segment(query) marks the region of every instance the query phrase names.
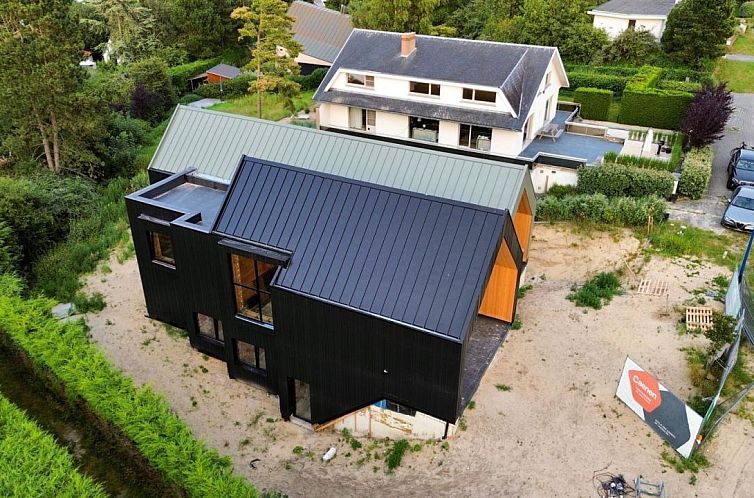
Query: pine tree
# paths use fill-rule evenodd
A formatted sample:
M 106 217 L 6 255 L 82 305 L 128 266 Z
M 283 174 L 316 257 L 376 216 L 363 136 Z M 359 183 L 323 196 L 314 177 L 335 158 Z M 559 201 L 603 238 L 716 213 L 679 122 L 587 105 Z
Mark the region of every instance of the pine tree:
M 664 51 L 681 62 L 693 67 L 702 67 L 706 61 L 712 60 L 724 55 L 726 40 L 733 34 L 735 21 L 733 14 L 735 6 L 735 0 L 683 0 L 675 6 L 669 15 L 666 28 L 662 38 L 662 44 Z

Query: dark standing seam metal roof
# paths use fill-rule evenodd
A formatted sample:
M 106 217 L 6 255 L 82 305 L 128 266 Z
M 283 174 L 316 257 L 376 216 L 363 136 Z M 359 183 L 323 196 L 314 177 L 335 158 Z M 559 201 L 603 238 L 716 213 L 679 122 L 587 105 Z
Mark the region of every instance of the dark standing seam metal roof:
M 592 12 L 602 12 L 620 14 L 628 14 L 654 16 L 667 16 L 676 4 L 674 0 L 611 0 L 594 8 Z
M 241 72 L 239 68 L 230 65 L 224 64 L 219 64 L 207 70 L 206 73 L 216 75 L 230 79 L 237 77 Z
M 293 1 L 288 10 L 288 14 L 295 20 L 292 28 L 294 39 L 302 45 L 304 54 L 332 63 L 345 43 L 353 28 L 350 16 L 323 7 L 319 7 L 302 1 Z
M 506 211 L 469 205 L 245 157 L 240 167 L 215 226 L 216 233 L 287 250 L 293 253 L 289 266 L 281 269 L 273 282 L 275 286 L 402 323 L 461 342 L 478 310 L 486 281 L 497 253 L 509 215 Z
M 518 131 L 522 130 L 550 62 L 558 53 L 556 48 L 420 35 L 416 35 L 416 50 L 407 57 L 400 56 L 401 34 L 386 32 L 354 29 L 314 96 L 314 101 L 348 104 L 347 99 L 362 98 L 355 92 L 325 90 L 336 73 L 341 69 L 389 74 L 422 79 L 447 81 L 456 83 L 500 88 L 517 114 L 517 118 L 501 112 L 494 126 Z M 414 113 L 421 116 L 424 111 L 421 103 L 414 100 L 402 100 L 386 98 L 375 95 L 371 99 L 373 108 L 402 113 Z M 486 118 L 488 111 L 463 108 L 459 106 L 454 108 L 454 112 L 465 113 L 468 117 L 459 120 L 475 123 Z M 472 122 L 471 113 L 480 116 Z

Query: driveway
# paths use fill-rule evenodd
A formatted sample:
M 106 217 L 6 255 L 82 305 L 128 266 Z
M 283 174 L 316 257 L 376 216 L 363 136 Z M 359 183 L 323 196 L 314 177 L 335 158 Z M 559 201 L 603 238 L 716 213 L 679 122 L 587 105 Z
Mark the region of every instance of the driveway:
M 667 206 L 671 219 L 703 228 L 707 228 L 719 233 L 724 231 L 720 224 L 720 220 L 731 192 L 726 188 L 727 168 L 731 150 L 744 142 L 754 145 L 754 125 L 751 120 L 754 115 L 754 94 L 734 94 L 734 100 L 736 109 L 729 123 L 724 137 L 713 145 L 714 154 L 713 170 L 708 195 L 697 201 L 683 200 Z

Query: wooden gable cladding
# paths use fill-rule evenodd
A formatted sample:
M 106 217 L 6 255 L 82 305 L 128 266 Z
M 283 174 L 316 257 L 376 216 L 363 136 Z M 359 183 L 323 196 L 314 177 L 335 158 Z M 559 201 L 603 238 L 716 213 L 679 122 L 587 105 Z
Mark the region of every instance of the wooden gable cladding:
M 479 313 L 485 316 L 509 322 L 513 321 L 514 310 L 516 299 L 518 276 L 518 269 L 507 242 L 503 241 L 497 256 L 482 302 Z
M 531 207 L 525 190 L 522 194 L 517 210 L 514 217 L 514 224 L 516 233 L 522 250 L 524 262 L 528 261 L 528 253 L 529 245 L 533 223 L 533 219 Z

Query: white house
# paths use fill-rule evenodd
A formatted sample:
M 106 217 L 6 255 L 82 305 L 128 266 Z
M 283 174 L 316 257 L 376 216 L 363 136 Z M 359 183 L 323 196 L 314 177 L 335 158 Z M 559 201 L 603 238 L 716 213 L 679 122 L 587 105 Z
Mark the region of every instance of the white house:
M 337 129 L 413 141 L 427 141 L 451 148 L 474 149 L 504 156 L 517 156 L 555 116 L 560 88 L 569 84 L 558 50 L 551 47 L 532 46 L 355 29 L 349 37 L 313 98 L 318 104 L 319 127 L 323 129 Z
M 651 32 L 659 41 L 664 31 L 669 13 L 680 0 L 610 0 L 587 12 L 593 17 L 593 26 L 602 29 L 607 33 L 610 39 L 614 39 L 629 28 Z

